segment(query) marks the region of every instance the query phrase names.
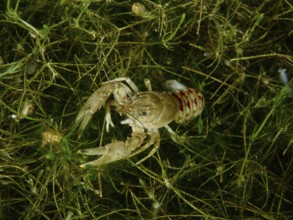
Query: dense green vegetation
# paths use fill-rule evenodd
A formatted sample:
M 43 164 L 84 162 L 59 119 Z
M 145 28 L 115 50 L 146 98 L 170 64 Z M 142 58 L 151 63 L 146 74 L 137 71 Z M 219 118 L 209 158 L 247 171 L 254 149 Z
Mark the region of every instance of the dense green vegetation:
M 288 0 L 268 0 L 264 1 L 242 0 L 187 0 L 143 0 L 139 2 L 125 0 L 5 0 L 0 2 L 0 187 L 0 219 L 134 219 L 293 219 L 293 79 L 293 2 Z M 187 125 L 170 125 L 185 140 L 180 145 L 173 142 L 165 130 L 161 129 L 161 146 L 154 156 L 138 165 L 134 163 L 147 155 L 147 151 L 127 160 L 117 162 L 98 169 L 82 169 L 78 166 L 97 157 L 85 157 L 75 153 L 80 149 L 102 146 L 116 139 L 125 140 L 130 134 L 130 128 L 119 123 L 123 119 L 113 112 L 113 120 L 116 126 L 108 134 L 105 130 L 104 110 L 97 113 L 80 139 L 78 139 L 74 119 L 88 96 L 99 87 L 100 83 L 123 76 L 130 77 L 142 91 L 146 89 L 143 83 L 144 78 L 150 78 L 154 91 L 162 91 L 161 84 L 166 80 L 175 79 L 192 88 L 198 88 L 205 96 L 206 106 L 202 115 Z

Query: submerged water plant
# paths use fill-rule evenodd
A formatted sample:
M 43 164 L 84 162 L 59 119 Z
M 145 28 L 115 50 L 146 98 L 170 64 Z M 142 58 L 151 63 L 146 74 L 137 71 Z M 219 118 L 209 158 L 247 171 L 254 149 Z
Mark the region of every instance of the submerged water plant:
M 42 0 L 5 0 L 0 3 L 0 151 L 0 219 L 208 219 L 292 219 L 293 135 L 292 92 L 293 46 L 293 5 L 289 0 L 248 1 L 193 0 L 189 1 L 157 1 L 65 0 L 56 1 Z M 80 140 L 74 121 L 80 109 L 87 99 L 102 83 L 120 77 L 130 77 L 140 90 L 144 90 L 143 79 L 151 79 L 153 91 L 163 91 L 162 85 L 165 81 L 174 79 L 191 88 L 199 88 L 205 98 L 205 108 L 202 115 L 187 125 L 170 124 L 172 128 L 184 141 L 174 144 L 166 132 L 161 131 L 161 146 L 153 156 L 139 164 L 134 163 L 148 155 L 148 150 L 129 159 L 116 162 L 100 168 L 82 170 L 79 166 L 89 159 L 77 154 L 78 150 L 102 146 L 115 140 L 126 139 L 132 131 L 124 126 L 116 126 L 105 136 L 105 118 L 95 114 Z M 118 123 L 125 118 L 113 113 L 112 120 Z

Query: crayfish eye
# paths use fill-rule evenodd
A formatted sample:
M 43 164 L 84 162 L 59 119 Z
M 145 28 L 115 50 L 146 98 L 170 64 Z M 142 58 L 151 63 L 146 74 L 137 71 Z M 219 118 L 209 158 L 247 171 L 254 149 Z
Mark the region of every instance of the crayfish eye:
M 142 116 L 146 116 L 147 114 L 147 112 L 146 111 L 142 111 L 141 114 Z

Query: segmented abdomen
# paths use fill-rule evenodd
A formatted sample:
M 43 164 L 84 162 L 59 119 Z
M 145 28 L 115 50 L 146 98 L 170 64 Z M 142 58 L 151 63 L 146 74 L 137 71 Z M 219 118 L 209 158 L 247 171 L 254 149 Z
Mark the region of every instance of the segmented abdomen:
M 185 88 L 187 89 L 177 90 L 171 92 L 174 97 L 178 100 L 179 107 L 179 111 L 175 119 L 176 124 L 177 123 L 183 123 L 192 119 L 200 115 L 204 107 L 204 99 L 202 93 L 201 93 L 194 89 L 189 88 Z

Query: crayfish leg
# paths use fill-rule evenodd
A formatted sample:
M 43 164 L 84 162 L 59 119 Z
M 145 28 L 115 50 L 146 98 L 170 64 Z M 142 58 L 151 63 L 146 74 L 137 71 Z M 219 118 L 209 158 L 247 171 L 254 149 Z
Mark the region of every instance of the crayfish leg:
M 159 149 L 160 145 L 160 135 L 158 131 L 159 130 L 153 130 L 148 132 L 149 136 L 150 134 L 150 140 L 144 145 L 137 150 L 132 154 L 131 153 L 131 157 L 144 151 L 152 145 L 154 145 L 153 149 L 148 153 L 149 154 L 137 162 L 136 161 L 136 165 L 140 164 L 141 163 L 149 158 Z
M 137 87 L 129 77 L 120 77 L 118 78 L 117 78 L 113 80 L 111 80 L 107 82 L 102 83 L 102 85 L 105 85 L 111 83 L 115 83 L 119 82 L 119 83 L 124 81 L 125 83 L 126 81 L 126 89 L 127 89 L 131 88 L 134 93 L 138 93 L 139 91 Z

